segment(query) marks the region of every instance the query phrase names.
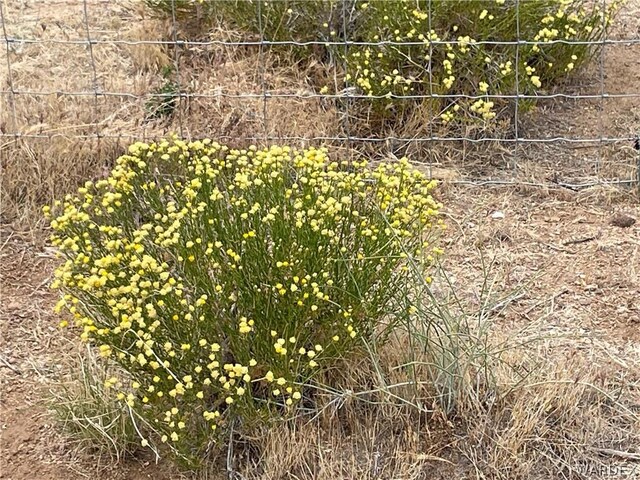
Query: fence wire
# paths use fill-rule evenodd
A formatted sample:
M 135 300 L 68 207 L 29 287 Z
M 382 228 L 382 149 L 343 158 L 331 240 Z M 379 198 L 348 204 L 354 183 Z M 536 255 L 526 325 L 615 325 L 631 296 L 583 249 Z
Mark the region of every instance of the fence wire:
M 144 1 L 42 0 L 27 3 L 6 0 L 0 4 L 4 58 L 0 66 L 0 149 L 6 150 L 20 143 L 66 139 L 82 141 L 128 141 L 157 139 L 174 131 L 186 138 L 213 137 L 222 141 L 262 143 L 285 142 L 304 145 L 341 144 L 350 152 L 361 149 L 369 155 L 373 145 L 377 154 L 415 153 L 421 162 L 436 168 L 456 168 L 462 172 L 457 182 L 479 184 L 558 185 L 575 189 L 598 184 L 640 185 L 640 23 L 640 0 L 629 0 L 612 27 L 602 26 L 607 35 L 594 41 L 552 39 L 543 45 L 573 45 L 599 48 L 599 54 L 585 72 L 553 90 L 528 93 L 521 91 L 519 77 L 520 49 L 541 43 L 521 36 L 520 4 L 539 0 L 513 0 L 516 14 L 516 39 L 475 39 L 473 45 L 515 48 L 515 91 L 511 93 L 436 93 L 431 66 L 436 48 L 457 45 L 459 41 L 435 39 L 428 41 L 428 88 L 422 93 L 371 95 L 351 84 L 339 89 L 338 68 L 346 71 L 346 59 L 353 48 L 424 47 L 424 41 L 364 40 L 353 38 L 348 21 L 354 0 L 342 0 L 340 40 L 280 40 L 268 38 L 262 20 L 261 7 L 278 0 L 256 1 L 259 38 L 225 38 L 216 35 L 187 39 L 177 12 L 184 0 L 170 0 L 168 32 L 153 39 L 144 31 L 123 27 L 105 29 L 105 18 L 119 18 L 120 23 L 157 21 L 144 15 L 136 20 L 134 11 L 142 11 Z M 513 105 L 509 132 L 499 134 L 489 129 L 472 129 L 470 134 L 458 131 L 441 133 L 428 118 L 424 129 L 400 135 L 381 128 L 361 134 L 353 125 L 357 103 L 377 100 L 392 102 L 501 100 Z M 306 84 L 272 87 L 273 48 L 335 48 L 342 52 L 342 61 L 322 68 L 333 68 L 335 91 L 325 93 Z M 211 70 L 237 62 L 239 69 L 256 69 L 256 81 L 244 92 L 234 79 L 217 78 L 220 84 L 201 86 L 184 64 L 195 56 L 211 59 Z M 305 102 L 316 102 L 313 107 L 334 111 L 337 130 L 326 129 L 284 132 L 276 129 L 283 118 L 305 110 Z M 133 50 L 164 52 L 172 80 L 162 80 L 161 70 L 140 72 L 131 67 L 131 62 L 115 59 L 116 54 L 127 59 Z M 492 157 L 497 150 L 507 160 L 495 168 L 478 168 L 477 157 L 467 169 L 468 149 L 485 144 L 498 147 L 496 151 L 484 149 L 476 154 Z M 148 119 L 147 106 L 154 102 L 168 105 L 170 119 Z M 204 125 L 191 125 L 191 112 L 197 108 L 204 112 L 210 107 L 217 116 Z M 587 129 L 556 124 L 577 119 L 594 109 L 598 112 Z M 520 102 L 535 101 L 544 114 L 523 113 Z M 241 117 L 228 132 L 217 128 L 232 116 Z M 432 0 L 422 1 L 427 6 L 428 30 L 432 31 Z M 150 76 L 170 86 L 167 91 L 151 87 Z M 275 115 L 271 113 L 272 101 L 286 105 Z M 609 80 L 622 75 L 628 80 L 611 87 Z M 55 119 L 66 115 L 73 120 L 56 126 Z M 85 89 L 69 75 L 88 80 Z M 606 12 L 609 0 L 594 0 Z M 248 118 L 248 127 L 234 129 Z M 628 62 L 622 54 L 616 49 L 626 49 Z M 61 32 L 47 34 L 57 25 Z M 42 63 L 28 61 L 42 57 Z M 39 70 L 29 73 L 28 65 Z M 123 81 L 109 81 L 114 76 Z M 87 57 L 78 62 L 79 54 Z

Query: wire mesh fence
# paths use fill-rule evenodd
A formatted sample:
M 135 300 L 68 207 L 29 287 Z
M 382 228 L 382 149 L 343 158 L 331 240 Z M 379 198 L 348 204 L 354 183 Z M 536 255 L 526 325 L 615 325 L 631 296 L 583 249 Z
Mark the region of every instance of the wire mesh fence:
M 486 50 L 509 49 L 514 57 L 514 91 L 487 90 L 474 92 L 434 87 L 434 57 L 461 45 L 459 38 L 395 38 L 362 39 L 353 27 L 353 19 L 364 2 L 353 0 L 330 1 L 335 31 L 317 39 L 293 30 L 283 37 L 269 32 L 265 11 L 274 1 L 229 1 L 251 5 L 259 29 L 252 34 L 227 26 L 217 18 L 191 35 L 192 24 L 205 22 L 195 1 L 195 18 L 184 18 L 183 10 L 191 1 L 167 0 L 165 16 L 152 14 L 142 1 L 44 0 L 29 2 L 4 0 L 0 7 L 4 48 L 0 72 L 1 88 L 0 141 L 3 149 L 62 141 L 72 155 L 71 142 L 88 142 L 94 146 L 160 138 L 172 132 L 187 138 L 209 137 L 236 144 L 277 142 L 298 145 L 332 145 L 352 154 L 408 156 L 435 169 L 453 171 L 453 181 L 481 183 L 525 183 L 579 188 L 602 183 L 626 185 L 640 184 L 640 1 L 626 0 L 611 25 L 603 25 L 600 39 L 545 39 L 545 49 L 558 45 L 583 46 L 596 52 L 581 72 L 545 89 L 522 89 L 519 75 L 532 75 L 520 68 L 523 50 L 537 47 L 542 41 L 522 34 L 520 12 L 523 5 L 547 0 L 508 0 L 515 13 L 515 32 L 511 37 L 472 39 L 472 46 Z M 421 89 L 403 91 L 373 92 L 346 75 L 353 52 L 385 52 L 413 48 L 426 49 Z M 449 109 L 478 102 L 501 104 L 499 128 L 482 122 L 443 127 Z M 435 0 L 406 2 L 419 9 L 426 32 L 431 32 Z M 398 119 L 380 122 L 373 113 L 379 100 Z M 608 11 L 610 0 L 595 0 L 587 5 Z M 506 3 L 494 0 L 473 0 L 480 7 Z

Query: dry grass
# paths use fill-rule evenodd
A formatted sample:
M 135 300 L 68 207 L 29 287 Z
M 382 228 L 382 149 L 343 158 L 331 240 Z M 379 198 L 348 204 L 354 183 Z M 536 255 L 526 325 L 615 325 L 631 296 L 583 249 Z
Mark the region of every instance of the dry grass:
M 112 392 L 105 385 L 105 381 L 116 373 L 107 363 L 98 361 L 92 348 L 88 347 L 69 359 L 70 371 L 51 387 L 49 408 L 60 423 L 61 428 L 69 440 L 76 441 L 78 450 L 96 456 L 97 458 L 106 457 L 108 463 L 116 463 L 125 457 L 133 455 L 140 449 L 139 441 L 134 422 Z
M 454 417 L 445 422 L 436 415 L 421 417 L 398 407 L 368 408 L 356 402 L 346 402 L 320 419 L 296 427 L 284 426 L 270 430 L 258 443 L 263 446 L 261 453 L 236 467 L 243 477 L 271 479 L 282 478 L 326 479 L 335 478 L 485 478 L 508 479 L 557 478 L 578 478 L 579 472 L 610 461 L 634 448 L 638 440 L 638 416 L 614 398 L 617 392 L 609 394 L 602 390 L 593 372 L 588 372 L 584 363 L 577 362 L 578 369 L 571 375 L 566 369 L 555 366 L 536 372 L 523 384 L 514 388 L 503 398 L 495 399 L 480 412 L 474 407 L 474 415 Z M 512 384 L 514 378 L 507 376 L 501 379 Z M 636 453 L 626 460 L 634 460 Z

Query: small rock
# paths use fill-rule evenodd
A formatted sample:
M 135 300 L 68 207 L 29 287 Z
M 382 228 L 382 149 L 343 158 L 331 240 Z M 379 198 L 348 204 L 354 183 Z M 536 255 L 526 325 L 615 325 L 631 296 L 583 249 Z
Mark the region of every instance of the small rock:
M 614 226 L 622 228 L 628 228 L 632 226 L 636 223 L 636 219 L 629 215 L 623 213 L 619 213 L 610 218 L 609 223 Z
M 505 218 L 505 214 L 503 212 L 499 211 L 496 211 L 492 213 L 491 218 L 496 219 L 503 219 Z

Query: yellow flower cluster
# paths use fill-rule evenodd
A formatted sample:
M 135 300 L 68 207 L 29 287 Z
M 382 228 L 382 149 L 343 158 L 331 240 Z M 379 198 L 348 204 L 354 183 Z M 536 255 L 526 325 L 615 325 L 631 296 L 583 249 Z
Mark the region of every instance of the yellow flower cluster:
M 366 2 L 367 8 L 359 13 L 367 30 L 365 39 L 375 44 L 352 47 L 345 57 L 347 68 L 346 83 L 356 85 L 364 95 L 381 99 L 380 113 L 390 111 L 386 103 L 395 97 L 415 97 L 436 94 L 443 100 L 436 107 L 442 111 L 440 118 L 445 124 L 456 120 L 485 122 L 494 118 L 498 100 L 490 97 L 478 100 L 478 96 L 526 94 L 534 95 L 546 86 L 551 85 L 585 63 L 591 56 L 592 46 L 564 41 L 600 39 L 618 5 L 612 3 L 605 12 L 597 6 L 588 11 L 580 0 L 539 0 L 517 4 L 500 0 L 488 2 L 436 0 L 424 4 L 408 0 L 391 0 L 382 2 Z M 529 42 L 516 47 L 512 44 L 518 30 L 518 39 Z M 445 98 L 458 93 L 458 98 Z M 460 24 L 459 19 L 470 19 Z M 516 7 L 519 19 L 516 25 Z
M 209 140 L 187 142 L 173 138 L 157 143 L 136 143 L 117 162 L 108 179 L 90 182 L 45 213 L 51 218 L 52 240 L 64 260 L 56 272 L 53 287 L 63 290 L 55 311 L 66 313 L 79 329 L 81 339 L 95 346 L 103 357 L 118 363 L 126 374 L 108 379 L 106 385 L 150 426 L 143 441 L 146 445 L 164 443 L 180 455 L 196 454 L 236 416 L 255 420 L 263 410 L 285 412 L 295 406 L 318 370 L 327 369 L 383 329 L 381 320 L 401 288 L 408 257 L 427 267 L 441 251 L 430 244 L 442 223 L 438 218 L 439 204 L 430 196 L 435 184 L 404 160 L 369 168 L 367 161 L 333 161 L 324 149 L 297 150 L 287 147 L 232 149 Z

